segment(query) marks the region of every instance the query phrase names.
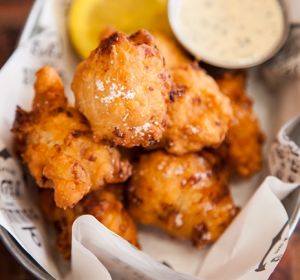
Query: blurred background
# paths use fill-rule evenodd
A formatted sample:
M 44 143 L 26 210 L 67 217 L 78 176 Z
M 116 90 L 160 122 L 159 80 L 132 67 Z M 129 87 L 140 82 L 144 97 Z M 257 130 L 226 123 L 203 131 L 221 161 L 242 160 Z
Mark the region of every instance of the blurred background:
M 34 1 L 32 0 L 0 0 L 0 67 L 2 67 L 16 46 L 20 33 L 25 22 L 31 7 Z M 300 280 L 300 225 L 298 225 L 295 233 L 291 239 L 287 251 L 270 279 L 273 280 Z M 0 240 L 0 279 L 10 279 L 14 280 L 21 279 L 34 279 L 9 253 Z

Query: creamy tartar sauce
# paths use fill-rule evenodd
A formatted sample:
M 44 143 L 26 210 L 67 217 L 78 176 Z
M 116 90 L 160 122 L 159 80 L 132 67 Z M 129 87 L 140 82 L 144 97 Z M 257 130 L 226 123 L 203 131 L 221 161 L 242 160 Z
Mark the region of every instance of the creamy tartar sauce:
M 253 64 L 264 59 L 280 44 L 284 30 L 284 16 L 282 8 L 278 0 L 183 0 L 177 2 L 179 5 L 176 10 L 176 31 L 180 36 L 186 46 L 190 51 L 209 62 L 225 66 L 240 66 Z

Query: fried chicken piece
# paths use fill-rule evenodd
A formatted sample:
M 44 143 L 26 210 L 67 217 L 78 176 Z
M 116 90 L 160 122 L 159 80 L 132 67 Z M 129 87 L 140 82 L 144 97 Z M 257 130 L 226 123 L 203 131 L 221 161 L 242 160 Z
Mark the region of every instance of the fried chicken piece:
M 77 108 L 86 116 L 91 126 L 96 140 L 108 140 L 115 144 L 127 147 L 142 146 L 146 147 L 160 140 L 162 136 L 166 115 L 166 99 L 171 86 L 170 78 L 165 68 L 163 59 L 153 42 L 153 37 L 146 31 L 142 30 L 128 37 L 122 33 L 116 32 L 100 42 L 100 46 L 92 52 L 90 56 L 78 66 L 72 84 L 72 88 L 75 94 Z
M 262 165 L 262 149 L 264 140 L 264 136 L 262 132 L 257 118 L 253 110 L 252 101 L 245 91 L 246 85 L 246 73 L 241 71 L 237 72 L 229 72 L 224 74 L 223 77 L 217 80 L 218 85 L 223 93 L 230 98 L 233 109 L 234 117 L 233 123 L 229 131 L 226 139 L 227 153 L 226 155 L 235 171 L 242 176 L 249 176 L 260 170 Z
M 80 201 L 74 208 L 65 210 L 58 208 L 54 205 L 52 191 L 42 191 L 40 198 L 40 203 L 42 211 L 46 218 L 47 219 L 55 224 L 57 232 L 57 246 L 62 255 L 67 259 L 70 258 L 71 250 L 72 225 L 76 218 L 82 215 L 87 214 L 93 215 L 94 217 L 109 229 L 123 238 L 135 246 L 139 247 L 136 227 L 131 217 L 124 208 L 122 204 L 117 198 L 112 191 L 104 189 L 92 192 Z M 108 188 L 113 189 L 113 186 Z
M 181 66 L 187 63 L 191 63 L 191 58 L 187 52 L 179 45 L 174 37 L 158 31 L 153 31 L 155 32 L 151 32 L 153 36 L 156 47 L 157 47 L 164 58 L 165 59 L 166 67 L 169 69 L 175 67 Z M 108 27 L 104 28 L 100 34 L 100 39 L 102 40 L 108 37 L 117 31 L 113 26 L 106 26 Z
M 196 65 L 191 64 L 180 67 L 174 68 L 171 72 L 174 82 L 173 90 L 170 93 L 168 107 L 168 114 L 167 123 L 163 139 L 163 142 L 167 151 L 173 154 L 181 155 L 190 152 L 199 151 L 205 147 L 218 147 L 224 140 L 232 119 L 232 110 L 229 99 L 221 93 L 215 81 L 201 69 Z
M 175 38 L 171 36 L 161 32 L 152 32 L 154 39 L 155 44 L 160 52 L 164 59 L 166 64 L 166 68 L 169 69 L 180 66 L 182 66 L 188 63 L 191 63 L 192 59 L 191 58 L 185 50 L 176 42 Z M 104 39 L 108 37 L 112 34 L 117 31 L 114 27 L 110 26 L 108 26 L 101 32 L 100 36 L 100 40 Z
M 171 69 L 175 67 L 179 67 L 191 62 L 191 58 L 188 55 L 175 40 L 175 39 L 163 33 L 159 32 L 154 32 L 153 34 L 156 45 L 160 51 L 165 60 L 167 69 Z
M 122 158 L 120 153 L 117 149 L 107 145 L 93 142 L 92 134 L 86 121 L 75 109 L 67 106 L 67 101 L 64 95 L 64 90 L 63 85 L 55 70 L 49 67 L 45 67 L 38 71 L 35 86 L 36 93 L 31 112 L 27 112 L 18 107 L 13 131 L 15 133 L 17 150 L 28 167 L 32 176 L 34 177 L 39 187 L 54 189 L 56 206 L 63 208 L 71 207 L 84 197 L 90 191 L 101 188 L 107 183 L 124 182 L 131 174 L 131 166 L 127 160 Z
M 183 239 L 191 240 L 193 244 L 199 248 L 207 244 L 214 242 L 222 233 L 232 220 L 237 213 L 237 209 L 234 205 L 231 198 L 228 187 L 228 172 L 220 168 L 221 164 L 217 158 L 211 154 L 188 154 L 181 156 L 171 155 L 161 151 L 157 151 L 149 154 L 142 155 L 139 162 L 135 167 L 133 175 L 130 182 L 129 193 L 129 212 L 138 223 L 156 226 L 164 230 L 172 236 Z

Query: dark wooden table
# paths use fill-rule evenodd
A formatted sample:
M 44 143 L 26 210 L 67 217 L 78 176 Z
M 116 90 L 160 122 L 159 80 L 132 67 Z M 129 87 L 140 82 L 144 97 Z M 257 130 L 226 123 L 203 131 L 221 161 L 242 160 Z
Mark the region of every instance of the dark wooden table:
M 20 33 L 32 4 L 34 0 L 0 0 L 0 66 L 2 66 L 13 51 L 16 45 Z M 270 279 L 273 280 L 300 280 L 300 224 L 295 233 L 289 242 L 288 248 L 284 256 Z M 9 253 L 0 241 L 0 279 L 23 280 L 28 279 L 32 279 L 32 277 Z

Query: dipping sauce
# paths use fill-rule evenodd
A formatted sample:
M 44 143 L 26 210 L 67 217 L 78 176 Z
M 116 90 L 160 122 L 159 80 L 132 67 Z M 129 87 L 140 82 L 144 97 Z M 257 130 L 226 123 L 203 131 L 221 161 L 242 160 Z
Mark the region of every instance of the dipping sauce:
M 171 23 L 178 38 L 191 53 L 209 63 L 225 67 L 243 67 L 261 62 L 269 57 L 269 56 L 280 44 L 284 35 L 285 21 L 284 14 L 281 5 L 278 0 L 183 0 L 179 1 L 174 1 L 169 13 Z

